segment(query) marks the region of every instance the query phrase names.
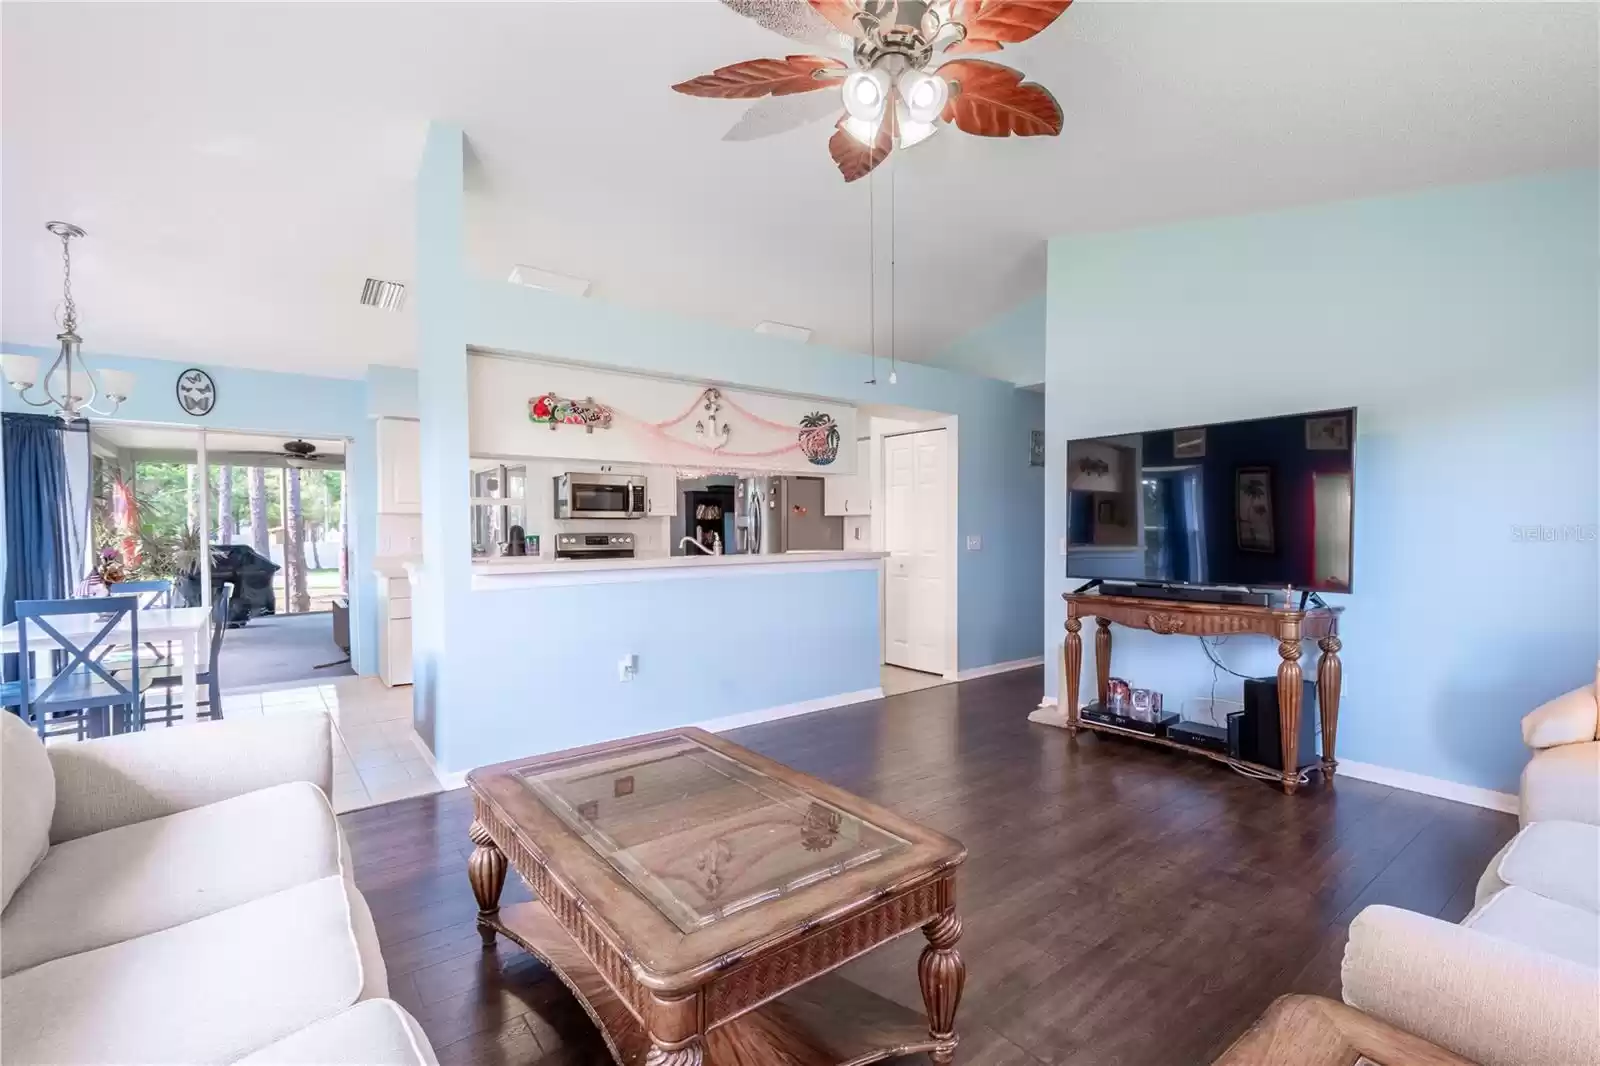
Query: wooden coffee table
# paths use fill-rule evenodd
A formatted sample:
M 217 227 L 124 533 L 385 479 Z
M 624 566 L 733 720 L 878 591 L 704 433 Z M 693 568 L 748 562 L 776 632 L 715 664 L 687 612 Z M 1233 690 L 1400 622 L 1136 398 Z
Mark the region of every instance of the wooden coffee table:
M 954 1021 L 966 970 L 955 948 L 962 926 L 955 910 L 955 870 L 966 859 L 963 845 L 832 786 L 700 730 L 682 729 L 482 768 L 467 775 L 475 805 L 469 873 L 486 946 L 500 933 L 543 960 L 581 1000 L 620 1065 L 675 1066 L 754 1064 L 859 1064 L 924 1050 L 938 1063 L 952 1063 L 957 1040 Z M 830 974 L 843 963 L 919 927 L 928 940 L 916 966 L 926 1017 Z M 502 908 L 498 903 L 509 861 L 538 899 Z

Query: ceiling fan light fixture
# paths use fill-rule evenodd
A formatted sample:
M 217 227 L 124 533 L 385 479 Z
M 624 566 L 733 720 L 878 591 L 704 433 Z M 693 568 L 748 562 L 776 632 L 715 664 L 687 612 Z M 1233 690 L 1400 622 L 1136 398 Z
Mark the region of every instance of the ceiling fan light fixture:
M 847 114 L 843 122 L 843 127 L 848 134 L 862 144 L 870 147 L 874 144 L 881 119 L 863 120 Z
M 943 112 L 949 97 L 949 87 L 945 79 L 934 73 L 912 68 L 901 74 L 898 83 L 898 95 L 905 103 L 908 119 L 913 122 L 930 124 L 936 121 Z
M 850 117 L 871 124 L 874 129 L 884 112 L 888 99 L 890 88 L 888 76 L 883 71 L 875 70 L 855 70 L 845 78 L 842 89 L 843 103 Z

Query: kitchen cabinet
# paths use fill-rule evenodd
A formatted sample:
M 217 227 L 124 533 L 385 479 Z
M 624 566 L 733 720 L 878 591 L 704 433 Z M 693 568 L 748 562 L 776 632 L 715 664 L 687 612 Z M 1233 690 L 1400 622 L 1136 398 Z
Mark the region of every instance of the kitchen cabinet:
M 376 422 L 376 445 L 379 491 L 377 513 L 402 514 L 421 514 L 420 425 L 416 420 L 381 418 Z
M 651 466 L 644 469 L 647 480 L 647 514 L 652 517 L 662 517 L 675 516 L 678 512 L 678 497 L 676 472 L 675 468 Z
M 861 439 L 856 442 L 856 460 L 854 473 L 825 477 L 824 514 L 830 516 L 865 516 L 871 514 L 872 495 L 870 461 L 870 439 Z
M 378 673 L 381 681 L 388 687 L 412 684 L 412 609 L 410 578 L 378 571 Z

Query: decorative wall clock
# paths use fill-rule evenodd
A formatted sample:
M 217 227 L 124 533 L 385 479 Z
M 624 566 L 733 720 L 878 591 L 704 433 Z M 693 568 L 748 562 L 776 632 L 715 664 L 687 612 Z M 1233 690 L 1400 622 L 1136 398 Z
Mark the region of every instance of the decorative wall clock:
M 209 414 L 214 408 L 217 397 L 215 385 L 208 373 L 198 368 L 189 368 L 180 373 L 177 379 L 175 390 L 176 397 L 183 411 L 191 416 L 202 417 Z
M 948 123 L 968 134 L 987 137 L 1060 135 L 1063 113 L 1051 93 L 1012 68 L 986 60 L 950 57 L 997 51 L 1035 36 L 1061 16 L 1072 0 L 721 0 L 726 6 L 775 32 L 818 49 L 817 53 L 749 60 L 673 85 L 679 93 L 705 97 L 756 100 L 724 139 L 746 140 L 778 133 L 827 116 L 837 117 L 829 148 L 831 156 L 847 183 L 870 173 L 894 151 L 922 142 Z

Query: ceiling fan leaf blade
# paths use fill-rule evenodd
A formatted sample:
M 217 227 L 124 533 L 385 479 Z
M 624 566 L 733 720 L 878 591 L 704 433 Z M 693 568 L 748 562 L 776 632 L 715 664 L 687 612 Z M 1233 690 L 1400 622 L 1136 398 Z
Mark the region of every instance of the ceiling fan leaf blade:
M 807 0 L 814 12 L 824 19 L 840 32 L 851 38 L 858 38 L 862 36 L 862 28 L 856 16 L 862 12 L 861 3 L 856 0 Z
M 720 0 L 726 7 L 767 29 L 795 41 L 818 46 L 840 47 L 839 30 L 805 0 Z
M 1028 40 L 1048 27 L 1070 6 L 1071 0 L 960 0 L 952 15 L 952 21 L 961 23 L 966 29 L 968 38 L 996 42 L 996 47 Z
M 676 92 L 700 97 L 745 99 L 810 92 L 839 84 L 829 73 L 845 71 L 845 64 L 839 60 L 827 57 L 800 55 L 780 59 L 770 58 L 750 60 L 718 68 L 712 72 L 672 86 Z
M 838 97 L 831 94 L 809 93 L 759 99 L 752 103 L 735 124 L 723 136 L 724 141 L 748 141 L 784 133 L 837 113 L 842 106 Z
M 944 54 L 949 56 L 965 54 L 974 54 L 999 51 L 1003 46 L 997 41 L 969 37 L 951 46 L 945 50 Z
M 841 118 L 829 143 L 830 154 L 847 184 L 867 175 L 884 161 L 892 152 L 895 140 L 896 122 L 893 110 L 889 110 L 879 125 L 873 143 L 869 146 L 848 132 L 845 126 L 845 119 Z
M 1062 133 L 1063 113 L 1053 95 L 1042 85 L 1024 81 L 1021 73 L 1009 67 L 983 60 L 962 59 L 943 64 L 937 72 L 951 82 L 951 96 L 942 118 L 968 134 L 991 137 L 1020 136 L 1054 136 Z

